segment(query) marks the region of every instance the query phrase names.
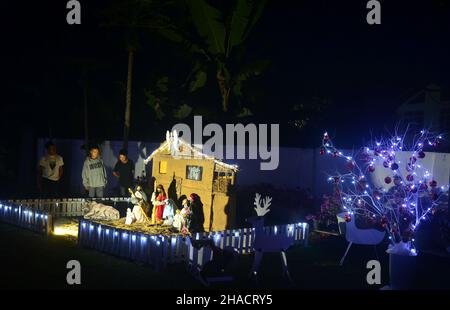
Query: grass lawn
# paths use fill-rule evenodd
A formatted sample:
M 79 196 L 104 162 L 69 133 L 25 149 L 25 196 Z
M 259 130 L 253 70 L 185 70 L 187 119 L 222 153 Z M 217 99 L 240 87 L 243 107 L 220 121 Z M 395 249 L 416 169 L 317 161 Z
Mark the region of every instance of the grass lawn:
M 75 239 L 55 236 L 45 237 L 10 225 L 0 224 L 0 274 L 1 280 L 0 288 L 80 289 L 194 289 L 204 287 L 190 275 L 183 264 L 170 265 L 167 269 L 161 272 L 155 272 L 149 267 L 77 246 Z M 257 285 L 247 279 L 253 256 L 240 256 L 238 275 L 235 281 L 221 284 L 215 284 L 210 288 L 283 288 L 306 289 L 378 289 L 389 283 L 388 270 L 388 258 L 384 251 L 387 245 L 380 245 L 375 253 L 374 247 L 358 246 L 352 247 L 343 267 L 338 266 L 338 262 L 345 249 L 346 241 L 341 237 L 312 234 L 310 245 L 306 248 L 298 246 L 290 249 L 287 253 L 288 264 L 294 284 L 289 286 L 281 276 L 281 267 L 278 255 L 268 254 L 264 257 L 260 271 L 261 280 Z M 428 255 L 419 255 L 418 260 L 418 269 L 418 288 L 450 288 L 450 259 Z M 381 263 L 382 271 L 381 285 L 368 285 L 366 281 L 366 264 L 368 260 L 377 259 L 377 253 Z M 71 286 L 66 283 L 66 263 L 73 258 L 81 263 L 81 286 Z

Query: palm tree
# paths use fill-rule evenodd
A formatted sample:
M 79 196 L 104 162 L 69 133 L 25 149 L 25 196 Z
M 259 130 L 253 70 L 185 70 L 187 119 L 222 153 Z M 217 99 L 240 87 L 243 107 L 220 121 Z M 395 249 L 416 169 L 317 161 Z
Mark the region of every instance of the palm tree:
M 88 71 L 87 66 L 83 66 L 82 76 L 80 82 L 81 85 L 83 89 L 83 94 L 84 118 L 83 116 L 84 122 L 84 130 L 85 150 L 87 154 L 89 151 L 89 146 L 88 148 L 89 140 L 88 119 Z
M 160 13 L 162 8 L 171 4 L 171 1 L 151 0 L 114 0 L 105 13 L 108 21 L 103 25 L 117 29 L 124 32 L 125 41 L 128 57 L 126 92 L 126 100 L 124 118 L 123 149 L 128 149 L 128 143 L 131 121 L 131 105 L 132 85 L 134 60 L 138 45 L 138 32 L 142 29 L 157 29 L 161 27 L 165 20 L 164 16 Z

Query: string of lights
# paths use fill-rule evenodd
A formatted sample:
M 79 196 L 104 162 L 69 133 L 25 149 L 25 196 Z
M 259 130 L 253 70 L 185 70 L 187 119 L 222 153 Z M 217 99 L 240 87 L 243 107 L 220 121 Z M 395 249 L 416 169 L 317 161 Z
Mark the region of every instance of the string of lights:
M 422 221 L 427 219 L 429 215 L 434 213 L 436 207 L 443 203 L 445 194 L 448 190 L 448 185 L 439 185 L 434 178 L 426 160 L 426 148 L 435 148 L 439 146 L 442 140 L 442 135 L 423 130 L 415 134 L 411 134 L 408 128 L 401 134 L 395 134 L 390 137 L 379 139 L 358 151 L 355 155 L 349 156 L 336 148 L 327 132 L 324 133 L 322 140 L 321 155 L 326 155 L 345 161 L 348 172 L 329 176 L 328 180 L 335 183 L 338 187 L 343 209 L 348 212 L 346 221 L 356 220 L 351 217 L 360 216 L 376 227 L 386 230 L 393 246 L 401 243 L 413 253 L 417 253 L 414 246 L 414 235 Z M 384 176 L 382 184 L 378 184 L 374 179 L 375 174 Z
M 12 204 L 3 202 L 0 202 L 0 221 L 1 221 L 40 232 L 47 233 L 47 234 L 51 232 L 51 218 L 47 212 L 41 212 L 37 211 L 30 207 L 26 207 L 19 205 Z

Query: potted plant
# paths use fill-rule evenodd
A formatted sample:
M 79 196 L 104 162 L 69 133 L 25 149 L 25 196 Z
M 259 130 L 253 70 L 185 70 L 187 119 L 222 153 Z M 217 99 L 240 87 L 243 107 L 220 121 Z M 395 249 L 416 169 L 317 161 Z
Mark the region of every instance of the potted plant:
M 327 154 L 334 158 L 345 161 L 347 172 L 330 176 L 329 180 L 340 188 L 341 204 L 344 210 L 356 215 L 361 215 L 386 230 L 389 236 L 390 244 L 387 252 L 390 256 L 390 280 L 392 289 L 405 289 L 411 287 L 414 283 L 415 268 L 417 252 L 414 242 L 414 236 L 421 222 L 431 216 L 432 212 L 442 201 L 443 193 L 448 191 L 448 186 L 439 186 L 432 176 L 426 160 L 426 147 L 437 147 L 443 137 L 424 130 L 412 136 L 407 129 L 404 133 L 381 139 L 362 149 L 353 156 L 345 155 L 335 147 L 327 133 L 323 135 L 321 154 Z
M 332 195 L 323 194 L 322 198 L 323 200 L 318 213 L 306 216 L 306 221 L 312 221 L 314 230 L 318 230 L 322 229 L 330 231 L 338 231 L 338 224 L 336 215 L 341 211 L 340 198 L 340 192 L 339 187 L 335 186 L 334 190 Z

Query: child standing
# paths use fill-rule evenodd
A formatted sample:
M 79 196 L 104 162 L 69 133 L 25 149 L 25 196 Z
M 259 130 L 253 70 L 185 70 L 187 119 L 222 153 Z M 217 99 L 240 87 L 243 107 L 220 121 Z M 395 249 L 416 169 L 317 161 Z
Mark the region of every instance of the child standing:
M 129 188 L 133 187 L 134 172 L 135 168 L 132 160 L 128 158 L 128 153 L 126 149 L 121 149 L 119 155 L 119 159 L 116 164 L 114 168 L 113 175 L 119 179 L 120 194 L 123 198 L 127 193 Z
M 82 174 L 83 186 L 89 193 L 89 198 L 102 198 L 104 194 L 104 189 L 107 183 L 106 171 L 102 160 L 100 157 L 100 152 L 98 146 L 92 146 L 90 149 L 90 154 L 86 159 L 83 166 Z

